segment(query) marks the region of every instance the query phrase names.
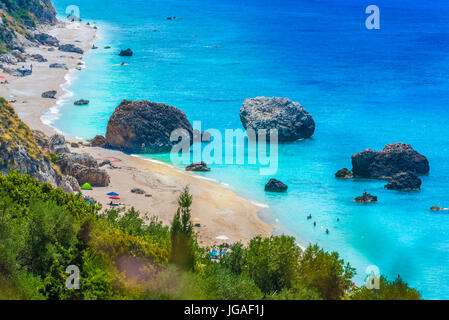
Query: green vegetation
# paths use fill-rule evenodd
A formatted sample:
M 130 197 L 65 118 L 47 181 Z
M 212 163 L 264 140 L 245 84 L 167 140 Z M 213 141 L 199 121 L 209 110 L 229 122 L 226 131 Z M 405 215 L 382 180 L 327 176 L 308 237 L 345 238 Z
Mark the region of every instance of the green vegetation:
M 99 205 L 87 204 L 80 195 L 68 194 L 59 189 L 33 179 L 16 171 L 12 171 L 6 176 L 0 174 L 0 299 L 247 299 L 419 299 L 419 293 L 400 280 L 391 283 L 382 277 L 380 290 L 370 290 L 364 287 L 356 289 L 349 293 L 355 271 L 335 253 L 328 253 L 316 246 L 310 246 L 303 252 L 295 243 L 294 238 L 285 236 L 274 236 L 264 239 L 259 237 L 252 239 L 248 245 L 236 244 L 217 261 L 211 261 L 207 250 L 199 247 L 190 221 L 192 197 L 187 187 L 179 198 L 179 207 L 171 227 L 165 226 L 154 217 L 143 216 L 133 209 L 127 211 L 115 210 L 102 211 Z M 80 268 L 80 290 L 68 289 L 65 282 L 68 276 L 66 269 L 70 264 Z

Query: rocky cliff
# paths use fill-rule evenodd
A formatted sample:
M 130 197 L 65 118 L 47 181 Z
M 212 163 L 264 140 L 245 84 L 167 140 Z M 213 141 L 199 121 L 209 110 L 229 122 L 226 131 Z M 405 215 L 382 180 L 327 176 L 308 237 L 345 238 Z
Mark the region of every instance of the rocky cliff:
M 0 5 L 0 53 L 13 49 L 17 49 L 21 48 L 22 44 L 25 39 L 34 41 L 33 29 L 40 24 L 54 24 L 57 22 L 56 13 L 51 0 L 1 0 Z
M 18 170 L 22 173 L 27 173 L 32 177 L 42 182 L 47 182 L 55 186 L 61 187 L 65 192 L 73 192 L 71 185 L 59 171 L 59 170 L 51 161 L 49 155 L 40 148 L 36 141 L 32 132 L 25 123 L 20 120 L 11 105 L 7 103 L 5 99 L 0 98 L 0 171 L 5 174 L 12 170 Z

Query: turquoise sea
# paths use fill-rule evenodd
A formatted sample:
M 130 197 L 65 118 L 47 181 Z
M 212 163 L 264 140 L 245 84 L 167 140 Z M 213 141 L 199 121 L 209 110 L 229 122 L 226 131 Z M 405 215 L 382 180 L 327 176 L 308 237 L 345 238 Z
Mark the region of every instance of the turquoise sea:
M 312 139 L 279 145 L 279 170 L 274 176 L 290 186 L 287 194 L 267 194 L 262 189 L 270 177 L 259 175 L 259 167 L 252 165 L 214 165 L 207 175 L 253 201 L 270 206 L 263 213 L 273 221 L 277 218 L 283 231 L 296 236 L 300 244 L 317 243 L 328 250 L 336 250 L 357 269 L 356 283 L 362 283 L 367 266 L 374 265 L 390 278 L 401 277 L 420 290 L 426 299 L 449 299 L 449 215 L 430 212 L 430 206 L 449 207 L 449 140 L 448 135 L 449 107 L 449 1 L 433 1 L 377 0 L 381 15 L 381 30 L 365 29 L 365 9 L 372 2 L 361 0 L 190 0 L 125 0 L 110 1 L 100 0 L 54 0 L 57 11 L 63 18 L 66 6 L 77 4 L 84 22 L 96 22 L 101 38 L 95 43 L 100 49 L 90 51 L 84 58 L 87 68 L 74 74 L 69 89 L 74 95 L 68 95 L 51 124 L 68 134 L 86 139 L 105 132 L 108 118 L 122 99 L 144 99 L 176 106 L 186 112 L 190 121 L 201 121 L 203 129 L 214 128 L 220 130 L 241 128 L 239 109 L 246 98 L 260 96 L 288 97 L 303 104 L 315 119 L 317 129 Z M 422 191 L 405 193 L 384 190 L 385 181 L 342 181 L 334 179 L 334 172 L 344 167 L 351 168 L 350 155 L 367 148 L 382 149 L 386 143 L 407 142 L 430 160 L 431 173 L 423 178 Z M 379 197 L 379 204 L 361 205 L 351 201 L 365 190 Z M 119 49 L 129 47 L 135 52 L 131 59 L 117 56 Z M 73 106 L 73 100 L 82 98 L 91 100 L 90 106 Z M 168 155 L 144 155 L 158 160 L 169 161 Z M 124 60 L 129 66 L 119 66 Z M 305 219 L 310 213 L 313 221 Z

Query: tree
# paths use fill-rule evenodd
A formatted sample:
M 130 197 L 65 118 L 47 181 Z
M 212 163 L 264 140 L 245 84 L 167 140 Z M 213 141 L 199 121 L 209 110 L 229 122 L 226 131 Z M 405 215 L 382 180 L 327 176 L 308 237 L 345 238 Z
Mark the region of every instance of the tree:
M 193 229 L 193 225 L 191 221 L 191 212 L 190 207 L 192 203 L 192 196 L 190 195 L 188 186 L 186 186 L 178 199 L 178 208 L 173 220 L 171 230 L 171 249 L 170 262 L 171 262 L 186 270 L 192 270 L 194 266 L 195 256 L 194 252 L 195 244 L 195 235 Z
M 411 288 L 399 277 L 394 281 L 389 281 L 382 275 L 379 280 L 379 289 L 370 289 L 365 286 L 354 290 L 353 294 L 350 297 L 354 300 L 420 300 L 420 293 L 415 289 Z
M 251 277 L 264 294 L 268 295 L 274 292 L 278 292 L 285 288 L 289 289 L 293 287 L 297 281 L 299 266 L 299 261 L 301 254 L 301 249 L 297 246 L 293 237 L 283 236 L 274 236 L 267 238 L 256 237 L 251 240 L 244 254 L 244 261 L 241 265 L 242 270 Z M 241 257 L 235 257 L 234 263 Z M 235 263 L 233 268 L 238 269 Z
M 330 253 L 324 251 L 317 245 L 309 246 L 304 252 L 301 258 L 299 271 L 300 277 L 300 282 L 308 287 L 316 290 L 322 298 L 329 300 L 337 300 L 341 299 L 352 284 L 351 280 L 355 273 L 355 269 L 351 267 L 349 263 L 345 264 L 343 259 L 340 259 L 338 253 L 334 252 Z

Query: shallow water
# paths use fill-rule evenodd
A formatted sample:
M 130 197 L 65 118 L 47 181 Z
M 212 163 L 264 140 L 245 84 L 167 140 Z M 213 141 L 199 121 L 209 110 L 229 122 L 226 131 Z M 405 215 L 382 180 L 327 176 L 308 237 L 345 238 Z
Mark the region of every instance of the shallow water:
M 328 250 L 336 250 L 358 270 L 357 282 L 362 281 L 366 267 L 374 264 L 391 279 L 399 275 L 423 293 L 424 298 L 449 298 L 449 215 L 430 212 L 430 206 L 449 207 L 448 195 L 449 175 L 447 127 L 449 95 L 449 2 L 433 0 L 431 9 L 425 1 L 375 2 L 381 9 L 381 30 L 371 32 L 365 28 L 365 9 L 369 2 L 356 0 L 284 1 L 199 1 L 159 0 L 95 1 L 77 0 L 84 22 L 96 20 L 102 38 L 95 42 L 99 49 L 90 51 L 85 57 L 86 68 L 71 79 L 72 96 L 68 95 L 52 125 L 71 135 L 86 138 L 105 133 L 108 118 L 122 99 L 145 99 L 173 105 L 185 111 L 190 121 L 201 121 L 203 129 L 214 128 L 221 130 L 241 128 L 238 112 L 245 98 L 259 96 L 285 96 L 301 103 L 314 117 L 318 127 L 312 139 L 279 145 L 279 171 L 273 176 L 290 185 L 287 194 L 266 194 L 262 188 L 270 177 L 259 175 L 259 167 L 251 165 L 213 165 L 208 177 L 213 178 L 254 201 L 268 205 L 270 214 L 277 219 L 284 230 L 297 236 L 300 243 L 316 242 Z M 430 160 L 431 172 L 423 180 L 421 192 L 402 193 L 384 190 L 384 181 L 339 181 L 332 176 L 339 169 L 350 166 L 350 155 L 367 148 L 381 149 L 386 143 L 407 142 Z M 361 205 L 351 201 L 365 190 L 379 197 L 379 204 Z M 131 59 L 117 56 L 119 48 L 132 48 L 135 54 Z M 63 13 L 70 0 L 55 0 L 58 13 Z M 73 101 L 82 98 L 91 100 L 90 106 L 73 106 Z M 169 161 L 168 155 L 151 155 L 155 159 Z M 167 15 L 183 19 L 166 20 Z M 128 62 L 129 66 L 119 66 L 122 61 Z M 305 220 L 312 213 L 313 221 Z

